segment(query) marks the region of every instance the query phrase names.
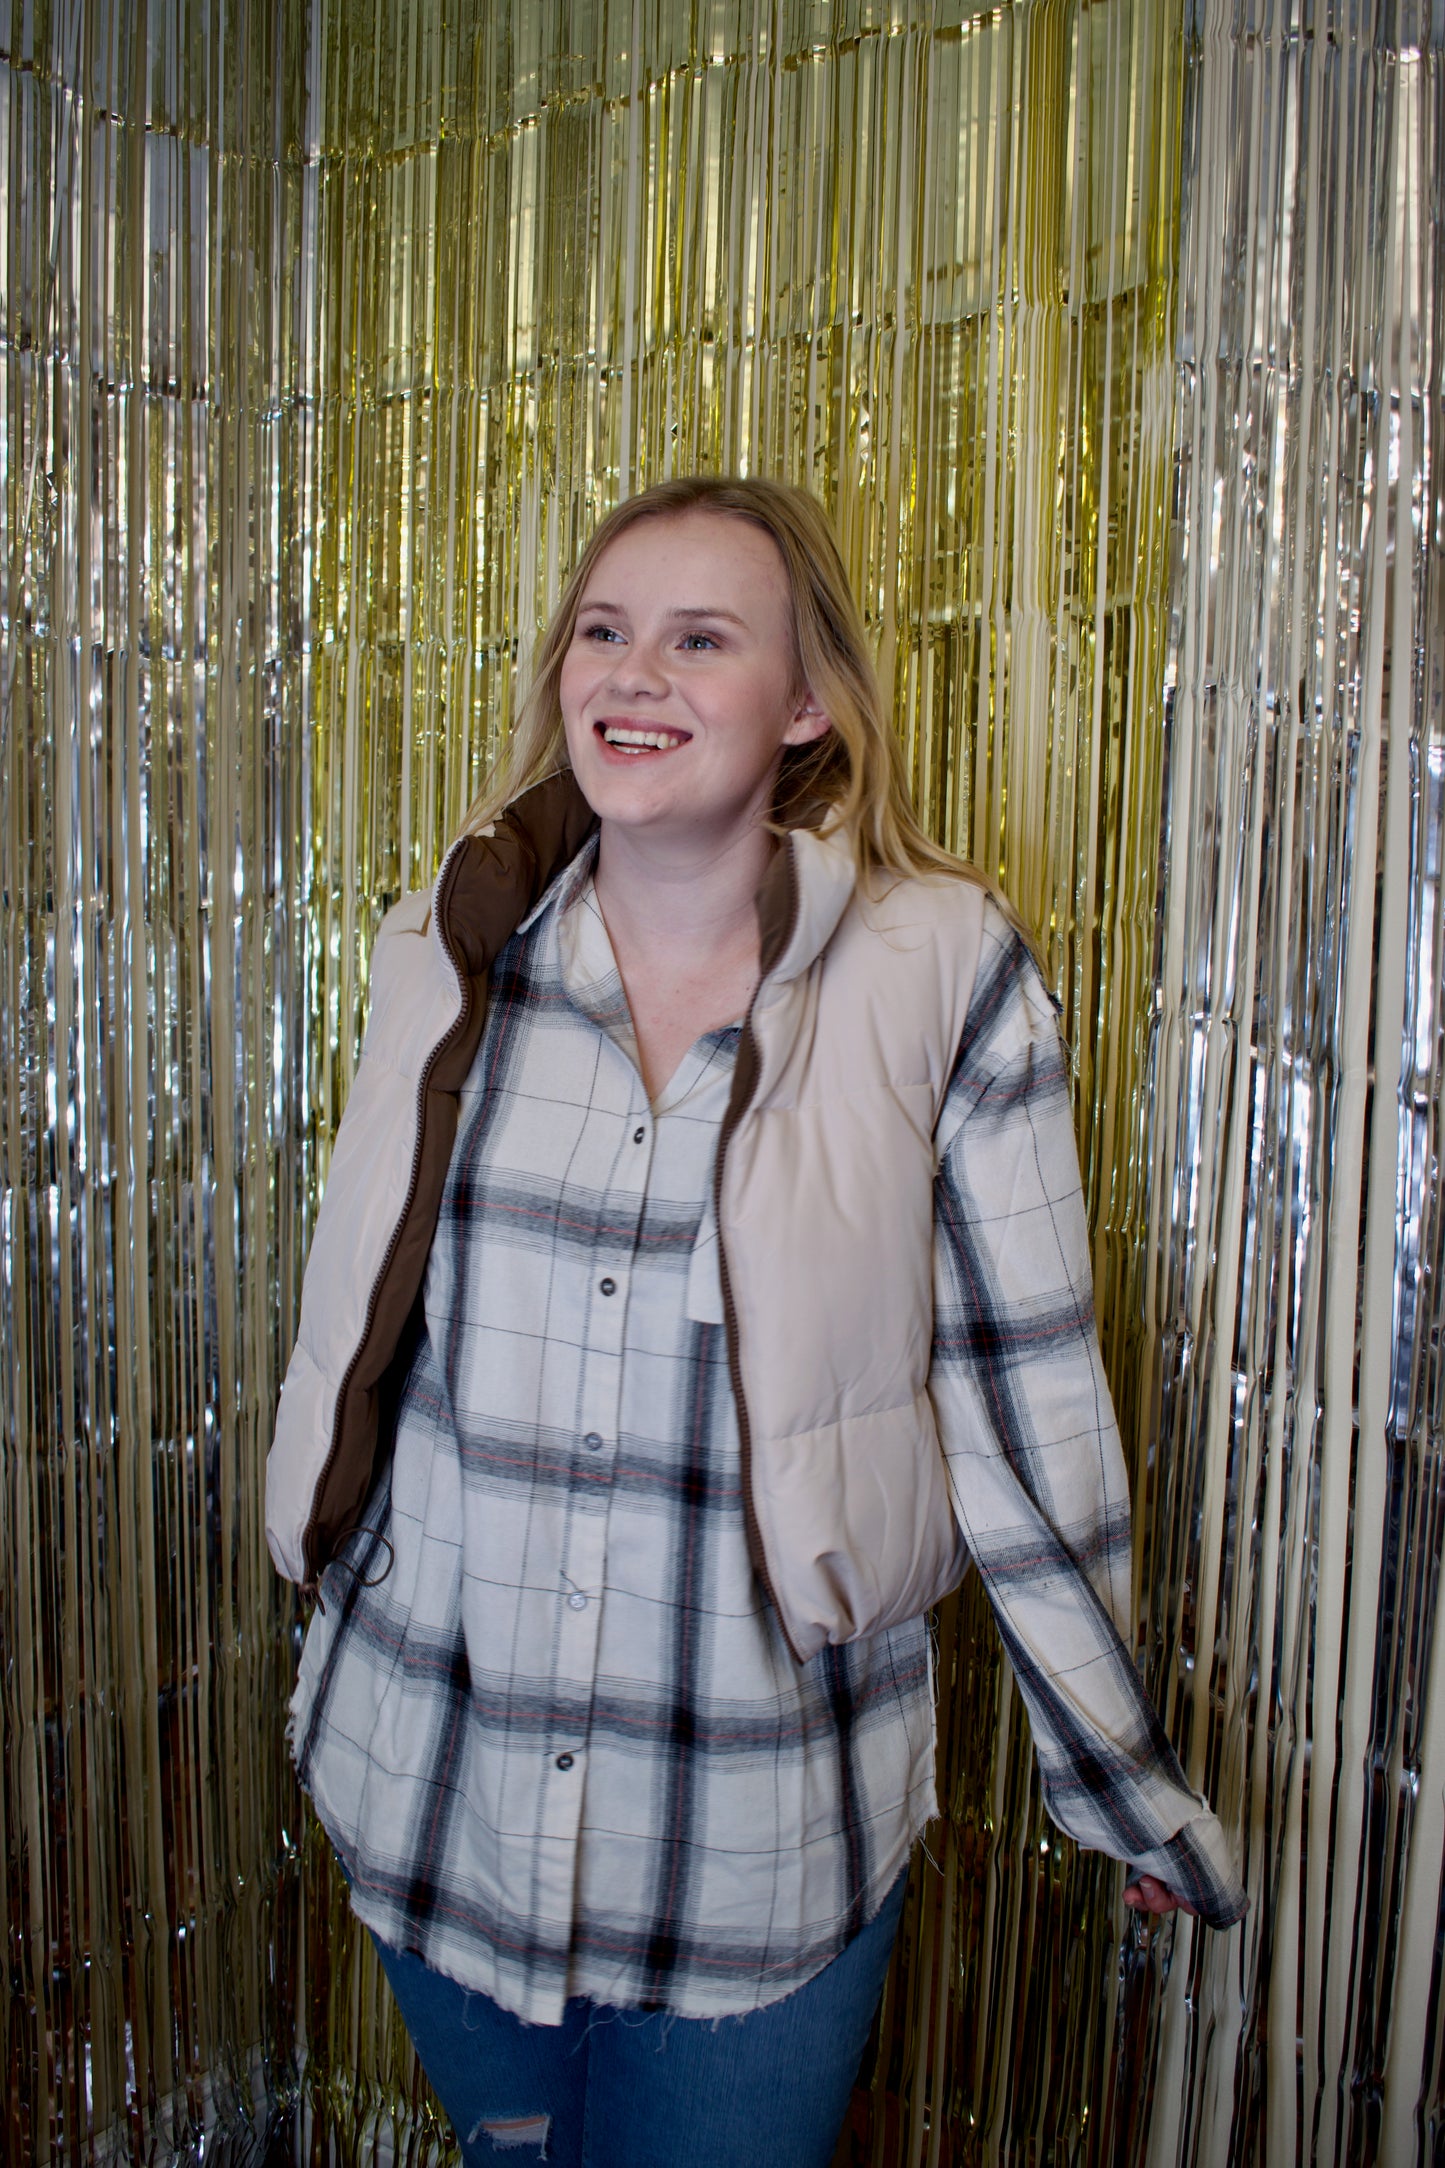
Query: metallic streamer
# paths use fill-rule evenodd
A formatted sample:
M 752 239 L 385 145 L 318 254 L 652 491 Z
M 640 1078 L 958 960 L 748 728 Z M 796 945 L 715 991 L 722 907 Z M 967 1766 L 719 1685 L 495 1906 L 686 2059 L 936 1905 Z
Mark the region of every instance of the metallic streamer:
M 0 462 L 7 526 L 3 637 L 0 1045 L 0 1643 L 3 1647 L 4 2076 L 0 2148 L 8 2162 L 182 2158 L 205 2129 L 250 2129 L 295 2061 L 284 1984 L 297 1901 L 297 1803 L 279 1751 L 291 1617 L 264 1552 L 258 1478 L 315 1185 L 295 951 L 309 813 L 301 720 L 306 705 L 298 554 L 307 425 L 292 367 L 298 293 L 273 270 L 301 259 L 304 17 L 295 12 L 59 0 L 0 11 L 0 119 L 6 192 Z
M 1170 758 L 1151 1101 L 1149 1322 L 1159 1348 L 1158 1444 L 1139 1497 L 1146 1671 L 1225 1815 L 1246 1831 L 1253 1914 L 1230 1941 L 1179 1934 L 1171 1976 L 1140 1984 L 1140 2022 L 1157 2028 L 1152 2105 L 1137 2152 L 1151 2161 L 1436 2160 L 1441 2148 L 1442 1839 L 1440 1258 L 1441 928 L 1445 679 L 1442 663 L 1442 244 L 1437 205 L 1445 102 L 1440 9 L 1362 5 L 1199 11 L 1191 55 L 1181 278 L 1179 556 L 1168 680 Z
M 327 1148 L 354 1066 L 370 938 L 385 904 L 426 876 L 512 714 L 515 678 L 582 530 L 626 489 L 693 464 L 780 470 L 815 487 L 838 519 L 929 819 L 1003 879 L 1042 935 L 1072 1042 L 1107 1355 L 1139 1466 L 1141 1655 L 1196 1769 L 1247 1836 L 1254 1914 L 1230 1939 L 1122 1929 L 1115 1876 L 1051 1836 L 1009 1674 L 970 1591 L 940 1621 L 943 1823 L 913 1890 L 876 2048 L 843 2153 L 853 2161 L 1433 2159 L 1440 2141 L 1441 1751 L 1428 1723 L 1440 1539 L 1439 1184 L 1442 730 L 1439 259 L 1440 24 L 1423 0 L 1195 12 L 1158 1 L 588 0 L 442 11 L 419 0 L 15 0 L 0 15 L 0 108 L 7 201 L 0 359 L 6 523 L 0 843 L 0 1555 L 7 2159 L 183 2161 L 270 2130 L 282 2158 L 441 2161 L 447 2144 L 283 1756 L 293 1614 L 263 1556 L 259 1470 Z

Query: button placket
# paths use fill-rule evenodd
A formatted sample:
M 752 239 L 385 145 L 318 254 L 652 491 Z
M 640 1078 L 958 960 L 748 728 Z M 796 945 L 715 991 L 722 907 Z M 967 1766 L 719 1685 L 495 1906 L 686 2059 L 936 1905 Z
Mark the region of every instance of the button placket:
M 571 1514 L 560 1565 L 558 1655 L 560 1666 L 575 1682 L 595 1681 L 597 1644 L 602 1620 L 612 1468 L 621 1422 L 623 1340 L 630 1275 L 624 1266 L 592 1264 L 578 1380 L 577 1454 L 594 1479 L 578 1497 L 592 1500 L 591 1507 Z M 600 1200 L 600 1222 L 608 1228 L 608 1249 L 613 1258 L 626 1257 L 629 1235 L 635 1244 L 645 1211 L 650 1156 L 633 1149 L 639 1127 L 644 1144 L 649 1133 L 633 1108 L 622 1112 L 611 1176 Z M 555 1834 L 575 1841 L 583 1794 L 581 1748 L 554 1740 L 547 1751 L 558 1782 L 549 1788 L 543 1819 Z
M 595 1680 L 597 1643 L 602 1621 L 601 1592 L 605 1583 L 612 1463 L 621 1423 L 622 1349 L 628 1275 L 615 1265 L 608 1271 L 592 1265 L 578 1384 L 578 1446 L 592 1481 L 579 1494 L 580 1510 L 570 1513 L 560 1566 L 558 1654 L 565 1671 L 577 1682 Z M 608 1247 L 616 1257 L 630 1238 L 635 1242 L 645 1209 L 645 1175 L 638 1180 L 638 1161 L 625 1142 L 637 1118 L 631 1109 L 621 1113 L 625 1127 L 611 1158 L 612 1178 L 600 1199 L 601 1223 L 608 1228 Z M 573 1782 L 559 1788 L 554 1812 L 565 1820 L 569 1801 L 581 1799 L 581 1786 Z M 554 1767 L 565 1774 L 577 1762 L 577 1749 L 553 1747 Z

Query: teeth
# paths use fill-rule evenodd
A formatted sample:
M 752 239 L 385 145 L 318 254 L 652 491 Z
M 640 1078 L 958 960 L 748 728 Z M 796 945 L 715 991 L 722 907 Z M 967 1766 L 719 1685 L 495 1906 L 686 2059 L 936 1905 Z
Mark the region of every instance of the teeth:
M 622 748 L 641 749 L 645 748 L 667 749 L 686 741 L 682 734 L 677 734 L 610 726 L 603 729 L 605 742 Z

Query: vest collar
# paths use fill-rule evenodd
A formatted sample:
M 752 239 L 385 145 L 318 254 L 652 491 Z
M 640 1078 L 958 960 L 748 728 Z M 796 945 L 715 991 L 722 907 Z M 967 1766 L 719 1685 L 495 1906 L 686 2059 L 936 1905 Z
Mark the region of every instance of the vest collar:
M 462 835 L 446 854 L 433 891 L 431 924 L 469 976 L 481 975 L 597 828 L 596 819 L 569 772 L 549 777 L 514 800 L 483 833 Z
M 831 939 L 854 893 L 856 877 L 852 854 L 845 841 L 835 836 L 825 838 L 806 830 L 792 830 L 773 859 L 758 892 L 761 979 L 767 988 L 779 987 L 801 976 L 817 959 Z

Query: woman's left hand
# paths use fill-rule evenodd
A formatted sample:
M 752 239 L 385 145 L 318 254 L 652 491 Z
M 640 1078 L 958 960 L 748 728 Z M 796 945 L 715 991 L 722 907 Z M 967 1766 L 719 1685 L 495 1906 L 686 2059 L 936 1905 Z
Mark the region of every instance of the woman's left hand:
M 1132 1909 L 1158 1916 L 1166 1915 L 1176 1910 L 1197 1917 L 1197 1909 L 1173 1892 L 1164 1884 L 1152 1876 L 1142 1875 L 1125 1887 L 1124 1903 Z

